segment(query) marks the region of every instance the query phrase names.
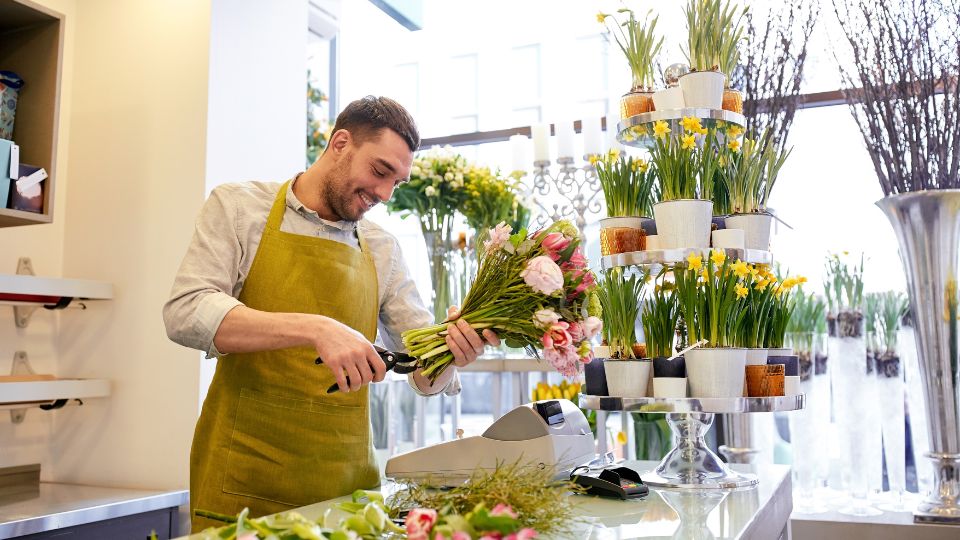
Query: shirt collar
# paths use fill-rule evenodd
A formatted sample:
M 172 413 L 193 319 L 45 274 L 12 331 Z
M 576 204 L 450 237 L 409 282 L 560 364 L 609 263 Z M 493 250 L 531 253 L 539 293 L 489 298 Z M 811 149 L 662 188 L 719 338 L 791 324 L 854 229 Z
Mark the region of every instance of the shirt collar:
M 296 197 L 293 187 L 295 183 L 299 178 L 302 173 L 301 171 L 291 182 L 288 187 L 286 195 L 286 206 L 302 214 L 311 216 L 325 225 L 330 227 L 349 232 L 357 229 L 357 222 L 344 220 L 336 221 L 331 221 L 321 218 L 315 211 L 308 208 Z

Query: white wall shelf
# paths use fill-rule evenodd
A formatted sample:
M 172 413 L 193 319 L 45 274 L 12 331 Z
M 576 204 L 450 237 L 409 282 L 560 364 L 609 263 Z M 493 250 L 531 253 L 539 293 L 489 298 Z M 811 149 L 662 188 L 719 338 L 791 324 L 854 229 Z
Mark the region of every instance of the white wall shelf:
M 80 279 L 55 278 L 27 275 L 0 274 L 0 304 L 9 305 L 21 305 L 54 304 L 61 298 L 71 298 L 77 300 L 108 300 L 113 298 L 113 287 L 112 283 Z
M 0 408 L 20 408 L 44 404 L 61 400 L 86 399 L 108 397 L 111 392 L 110 380 L 105 379 L 58 379 L 54 380 L 21 382 L 0 382 Z

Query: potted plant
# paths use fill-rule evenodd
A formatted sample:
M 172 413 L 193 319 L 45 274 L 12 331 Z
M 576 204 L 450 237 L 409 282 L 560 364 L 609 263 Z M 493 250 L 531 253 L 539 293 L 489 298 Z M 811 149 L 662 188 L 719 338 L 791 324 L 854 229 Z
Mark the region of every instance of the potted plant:
M 905 386 L 898 348 L 898 335 L 900 323 L 908 308 L 908 301 L 904 293 L 889 291 L 878 295 L 877 326 L 878 346 L 875 350 L 875 363 L 879 396 L 882 396 L 880 403 L 880 412 L 884 451 L 890 489 L 896 498 L 893 504 L 880 507 L 884 510 L 901 511 L 907 510 L 902 499 L 905 488 L 905 461 L 904 396 Z
M 720 16 L 722 22 L 717 26 L 718 32 L 717 48 L 719 52 L 718 62 L 720 71 L 727 75 L 722 98 L 722 109 L 743 114 L 743 95 L 741 91 L 732 87 L 732 76 L 738 66 L 740 58 L 740 44 L 743 39 L 744 27 L 740 24 L 750 8 L 746 5 L 741 11 L 727 2 Z
M 753 368 L 751 366 L 767 366 L 768 349 L 764 346 L 764 338 L 766 334 L 769 320 L 769 312 L 772 305 L 773 287 L 769 286 L 774 277 L 764 265 L 747 265 L 738 260 L 733 266 L 733 271 L 742 279 L 747 290 L 747 294 L 742 305 L 743 315 L 742 322 L 737 331 L 735 345 L 746 348 L 745 364 L 746 370 L 745 392 L 748 387 L 751 379 L 758 378 L 762 379 L 767 376 L 766 370 Z
M 737 139 L 728 137 L 727 143 L 721 149 L 724 164 L 721 177 L 726 190 L 729 195 L 731 215 L 726 217 L 726 227 L 744 230 L 744 244 L 747 249 L 769 250 L 770 235 L 773 218 L 767 211 L 767 202 L 778 177 L 779 172 L 792 150 L 778 151 L 772 141 L 770 133 L 766 132 L 760 139 L 746 137 L 742 143 Z
M 681 357 L 670 359 L 673 354 L 673 346 L 680 314 L 676 290 L 671 283 L 662 281 L 661 275 L 661 283 L 655 287 L 653 292 L 644 304 L 641 316 L 641 320 L 648 354 L 653 363 L 653 397 L 676 398 L 686 397 L 686 388 L 687 384 L 684 359 Z
M 684 10 L 687 24 L 688 38 L 684 52 L 690 65 L 690 72 L 680 77 L 679 81 L 683 94 L 686 107 L 694 108 L 721 109 L 727 75 L 721 71 L 721 57 L 731 46 L 735 48 L 740 32 L 736 30 L 730 32 L 726 28 L 736 28 L 745 10 L 740 11 L 727 0 L 689 0 Z
M 748 292 L 747 287 L 732 269 L 723 251 L 712 251 L 705 261 L 701 255 L 691 254 L 685 263 L 674 267 L 674 277 L 681 315 L 686 328 L 688 343 L 695 344 L 704 341 L 706 346 L 689 350 L 685 355 L 685 360 L 691 397 L 738 397 L 742 395 L 745 372 L 746 349 L 734 346 L 735 337 L 742 322 L 743 314 L 742 304 Z
M 597 294 L 602 310 L 602 335 L 610 350 L 610 359 L 603 364 L 610 396 L 625 397 L 644 397 L 648 386 L 652 362 L 637 357 L 634 353 L 634 345 L 636 341 L 635 325 L 639 314 L 644 285 L 646 278 L 645 274 L 629 273 L 621 268 L 614 268 L 606 272 L 605 278 L 598 283 Z
M 627 14 L 627 21 L 619 22 L 613 14 L 598 13 L 598 21 L 606 26 L 623 53 L 631 70 L 632 84 L 631 90 L 621 98 L 620 107 L 621 119 L 654 110 L 653 98 L 654 72 L 654 58 L 660 53 L 664 37 L 656 38 L 655 33 L 658 17 L 651 18 L 651 12 L 648 13 L 642 22 L 636 18 L 634 12 L 626 7 L 616 10 L 620 14 Z M 609 27 L 610 19 L 616 31 Z
M 684 117 L 678 126 L 671 127 L 667 121 L 657 121 L 653 127 L 655 143 L 651 150 L 651 161 L 655 167 L 660 193 L 660 202 L 653 206 L 660 247 L 664 249 L 681 248 L 707 248 L 710 240 L 713 203 L 711 199 L 713 190 L 714 174 L 719 162 L 715 149 L 716 132 L 712 129 L 703 128 L 696 117 Z
M 657 233 L 652 214 L 652 203 L 659 193 L 654 181 L 656 175 L 647 161 L 630 157 L 612 151 L 603 158 L 593 160 L 598 180 L 603 191 L 608 217 L 600 220 L 601 231 L 600 238 L 602 255 L 638 251 L 646 249 L 646 235 Z
M 775 281 L 770 284 L 773 294 L 768 316 L 768 321 L 764 344 L 768 349 L 767 365 L 783 364 L 785 380 L 784 395 L 795 395 L 800 393 L 799 358 L 791 348 L 785 346 L 787 327 L 792 316 L 795 306 L 791 299 L 793 287 L 807 280 L 801 277 L 788 277 L 780 281 Z
M 816 344 L 817 331 L 819 322 L 824 318 L 825 308 L 823 301 L 811 293 L 807 294 L 801 291 L 793 297 L 794 309 L 787 326 L 787 343 L 798 357 L 800 378 L 802 386 L 811 381 L 817 371 L 815 366 L 817 349 Z M 804 390 L 804 394 L 811 394 L 808 390 Z

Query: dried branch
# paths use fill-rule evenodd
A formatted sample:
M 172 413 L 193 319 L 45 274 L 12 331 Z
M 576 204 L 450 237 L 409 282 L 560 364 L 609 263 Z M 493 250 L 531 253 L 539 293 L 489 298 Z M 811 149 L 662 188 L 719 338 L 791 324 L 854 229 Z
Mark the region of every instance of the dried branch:
M 960 188 L 957 165 L 960 158 L 960 91 L 957 76 L 960 65 L 960 3 L 956 0 L 832 0 L 833 8 L 843 30 L 851 62 L 838 57 L 847 103 L 863 137 L 885 195 L 928 189 Z
M 800 90 L 808 49 L 808 43 L 819 13 L 818 3 L 812 0 L 786 0 L 767 11 L 766 16 L 760 19 L 752 11 L 747 14 L 747 36 L 740 70 L 733 74 L 734 86 L 742 89 L 747 99 L 744 103 L 744 112 L 747 122 L 747 133 L 761 133 L 768 129 L 771 134 L 771 140 L 778 152 L 782 152 L 799 103 Z

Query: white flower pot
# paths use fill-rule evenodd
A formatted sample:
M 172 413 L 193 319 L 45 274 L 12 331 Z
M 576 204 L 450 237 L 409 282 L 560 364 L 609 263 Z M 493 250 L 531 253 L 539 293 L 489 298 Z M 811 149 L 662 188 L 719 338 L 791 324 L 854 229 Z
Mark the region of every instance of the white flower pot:
M 768 349 L 764 348 L 746 348 L 745 365 L 764 365 L 767 363 L 768 353 Z
M 736 214 L 726 217 L 727 227 L 744 230 L 744 244 L 747 249 L 753 249 L 769 251 L 770 247 L 770 240 L 773 217 L 769 214 L 753 213 L 746 214 Z
M 696 199 L 682 199 L 677 200 L 661 202 L 654 205 L 654 213 L 657 226 L 659 249 L 690 248 L 708 248 L 710 237 L 713 205 L 712 201 Z
M 717 249 L 743 249 L 745 246 L 744 231 L 741 229 L 722 229 L 713 231 L 711 235 L 713 247 Z
M 653 396 L 657 398 L 687 398 L 687 386 L 688 382 L 687 378 L 663 377 L 653 377 Z
M 676 86 L 657 91 L 653 95 L 653 99 L 655 110 L 659 111 L 677 109 L 681 109 L 685 107 L 683 91 L 679 86 Z
M 784 381 L 784 396 L 793 396 L 797 395 L 801 393 L 801 384 L 799 376 L 785 376 Z
M 682 91 L 685 106 L 691 108 L 722 109 L 723 95 L 727 75 L 717 71 L 698 71 L 687 73 L 679 78 L 679 84 Z
M 646 238 L 646 251 L 653 251 L 661 249 L 659 242 L 659 235 L 648 235 Z
M 741 397 L 743 393 L 745 373 L 746 349 L 740 348 L 697 348 L 684 353 L 691 397 L 718 398 Z
M 606 375 L 608 392 L 611 397 L 646 397 L 652 366 L 652 362 L 648 360 L 633 359 L 627 360 L 612 360 L 605 362 L 604 367 Z

